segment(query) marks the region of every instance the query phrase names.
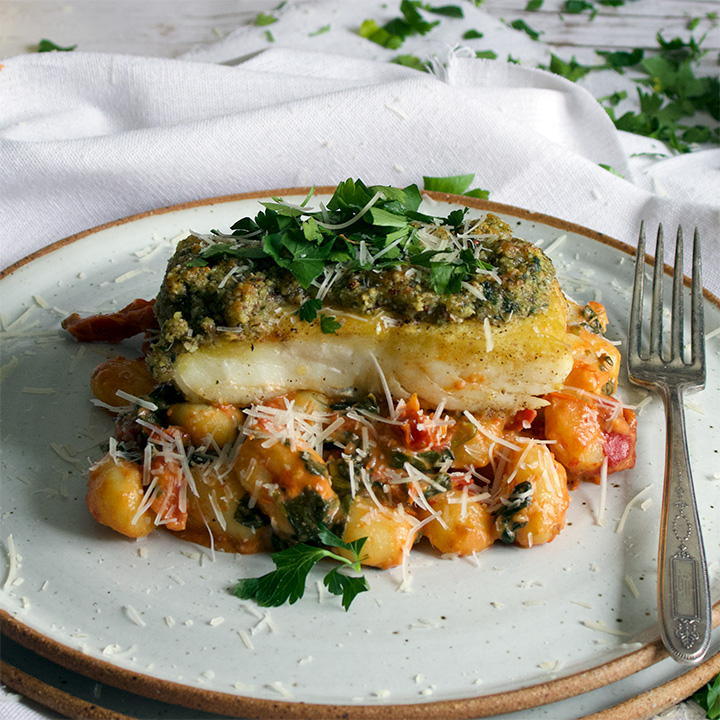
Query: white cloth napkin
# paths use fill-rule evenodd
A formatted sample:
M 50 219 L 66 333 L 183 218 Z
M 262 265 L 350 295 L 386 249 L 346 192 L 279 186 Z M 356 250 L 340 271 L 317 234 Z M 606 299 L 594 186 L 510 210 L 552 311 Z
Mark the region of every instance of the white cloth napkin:
M 490 190 L 490 199 L 566 219 L 634 245 L 642 218 L 654 229 L 659 221 L 672 232 L 678 223 L 700 229 L 705 245 L 705 278 L 708 289 L 720 295 L 720 149 L 657 160 L 636 153 L 667 152 L 660 143 L 618 132 L 595 99 L 625 81 L 613 73 L 587 76 L 583 87 L 532 67 L 549 59 L 548 49 L 464 2 L 464 20 L 445 20 L 427 36 L 409 38 L 400 50 L 387 50 L 360 37 L 356 30 L 366 17 L 382 23 L 398 14 L 395 4 L 374 0 L 321 0 L 290 3 L 273 25 L 242 27 L 220 42 L 197 49 L 180 60 L 78 52 L 20 56 L 3 60 L 0 67 L 0 267 L 5 267 L 56 240 L 109 221 L 162 206 L 230 193 L 316 184 L 329 186 L 351 176 L 369 184 L 422 185 L 422 177 L 475 173 L 475 186 Z M 432 75 L 387 62 L 401 52 L 436 58 Z M 476 59 L 473 52 L 455 45 L 469 28 L 483 33 L 472 49 L 494 49 L 500 61 Z M 248 57 L 234 67 L 215 63 Z M 508 54 L 529 66 L 504 63 Z M 607 171 L 601 164 L 614 168 L 623 178 Z
M 557 76 L 528 67 L 467 57 L 464 49 L 449 50 L 467 28 L 478 29 L 500 57 L 530 55 L 533 66 L 547 54 L 543 47 L 465 3 L 465 20 L 446 19 L 425 38 L 410 38 L 399 52 L 387 50 L 356 35 L 363 18 L 387 19 L 398 11 L 373 0 L 295 3 L 271 26 L 242 28 L 214 46 L 198 49 L 182 61 L 80 52 L 27 55 L 4 60 L 0 76 L 0 231 L 3 267 L 56 239 L 117 218 L 169 204 L 228 193 L 311 184 L 332 184 L 351 176 L 371 184 L 422 184 L 422 177 L 476 173 L 476 185 L 490 191 L 490 199 L 557 216 L 633 244 L 642 218 L 653 226 L 660 220 L 673 232 L 677 223 L 700 228 L 706 244 L 706 285 L 716 293 L 720 287 L 720 265 L 715 259 L 720 221 L 720 150 L 701 151 L 643 167 L 631 154 L 661 144 L 618 133 L 591 93 Z M 447 61 L 435 76 L 386 62 L 401 51 Z M 219 66 L 211 62 L 255 54 L 239 66 Z M 601 163 L 617 170 L 624 179 L 600 167 Z

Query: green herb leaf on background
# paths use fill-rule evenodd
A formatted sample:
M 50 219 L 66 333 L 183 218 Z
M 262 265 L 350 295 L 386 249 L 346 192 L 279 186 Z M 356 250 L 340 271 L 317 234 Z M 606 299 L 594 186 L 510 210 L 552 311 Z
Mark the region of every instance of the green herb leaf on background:
M 260 12 L 255 18 L 254 25 L 259 26 L 266 26 L 277 22 L 278 18 L 273 15 L 268 13 Z
M 78 45 L 74 45 L 66 47 L 62 47 L 47 39 L 42 39 L 38 44 L 38 52 L 50 52 L 54 51 L 69 52 L 75 50 Z
M 530 38 L 537 41 L 542 33 L 531 28 L 525 21 L 521 19 L 517 19 L 510 23 L 510 27 L 517 30 L 525 32 Z
M 692 696 L 692 700 L 700 705 L 706 712 L 706 718 L 709 720 L 717 720 L 720 716 L 720 673 L 705 686 L 699 690 Z
M 423 176 L 424 189 L 430 191 L 442 192 L 485 199 L 489 198 L 489 191 L 481 189 L 468 190 L 475 177 L 474 173 L 464 175 L 440 177 Z
M 323 26 L 317 30 L 313 32 L 309 33 L 309 37 L 314 37 L 329 32 L 331 28 L 331 24 L 328 24 Z

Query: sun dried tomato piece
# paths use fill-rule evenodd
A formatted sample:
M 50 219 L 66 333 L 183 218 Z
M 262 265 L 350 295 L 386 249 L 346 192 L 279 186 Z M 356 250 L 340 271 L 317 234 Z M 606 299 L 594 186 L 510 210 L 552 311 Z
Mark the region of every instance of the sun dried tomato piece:
M 62 327 L 70 333 L 78 342 L 109 342 L 114 343 L 147 331 L 160 327 L 154 312 L 154 300 L 136 299 L 121 310 L 114 313 L 93 315 L 82 319 L 76 312 L 61 322 Z

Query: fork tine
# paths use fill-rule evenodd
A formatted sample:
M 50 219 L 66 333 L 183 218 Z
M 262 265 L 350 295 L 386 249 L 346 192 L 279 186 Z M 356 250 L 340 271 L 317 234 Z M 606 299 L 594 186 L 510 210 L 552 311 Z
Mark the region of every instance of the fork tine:
M 662 358 L 663 303 L 664 305 L 664 250 L 663 227 L 660 223 L 658 227 L 654 262 L 653 285 L 651 311 L 650 342 L 650 354 L 656 353 Z
M 641 348 L 644 286 L 645 246 L 645 234 L 644 221 L 642 221 L 640 229 L 635 260 L 635 271 L 628 338 L 629 356 L 629 361 L 639 360 Z
M 701 247 L 699 233 L 696 227 L 694 235 L 692 278 L 691 313 L 692 352 L 691 359 L 693 365 L 705 369 L 704 317 L 702 283 L 702 272 Z
M 671 332 L 671 359 L 678 358 L 682 360 L 683 356 L 684 338 L 684 314 L 683 291 L 683 270 L 684 266 L 683 247 L 683 237 L 682 228 L 680 225 L 677 231 L 673 277 L 672 311 Z

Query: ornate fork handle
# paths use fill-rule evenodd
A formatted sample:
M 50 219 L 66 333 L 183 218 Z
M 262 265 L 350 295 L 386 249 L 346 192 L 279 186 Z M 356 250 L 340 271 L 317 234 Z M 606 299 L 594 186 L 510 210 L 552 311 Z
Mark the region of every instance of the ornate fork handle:
M 681 387 L 663 384 L 656 387 L 665 404 L 667 424 L 666 456 L 663 501 L 660 531 L 658 600 L 661 631 L 664 643 L 671 654 L 678 661 L 690 664 L 695 663 L 703 657 L 709 645 L 711 629 L 711 607 L 706 562 L 693 486 L 685 436 L 685 425 Z

